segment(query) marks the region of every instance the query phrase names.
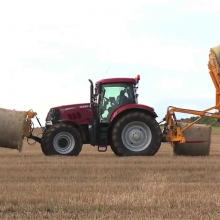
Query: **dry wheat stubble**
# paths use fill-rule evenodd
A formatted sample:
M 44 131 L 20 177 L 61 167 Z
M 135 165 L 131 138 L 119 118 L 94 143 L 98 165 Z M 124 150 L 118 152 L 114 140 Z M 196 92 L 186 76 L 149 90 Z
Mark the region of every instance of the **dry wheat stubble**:
M 172 149 L 168 144 L 164 144 L 156 156 L 148 158 L 119 158 L 114 156 L 111 151 L 104 153 L 98 153 L 93 147 L 85 147 L 80 156 L 76 158 L 48 157 L 43 156 L 40 150 L 39 146 L 33 147 L 28 147 L 24 145 L 23 153 L 20 154 L 16 152 L 4 149 L 0 149 L 0 163 L 1 167 L 0 174 L 1 180 L 0 189 L 1 193 L 0 200 L 0 218 L 5 219 L 44 219 L 52 217 L 54 219 L 220 219 L 220 176 L 219 172 L 220 166 L 220 150 L 218 144 L 219 132 L 213 132 L 211 151 L 210 156 L 205 158 L 198 158 L 172 157 Z

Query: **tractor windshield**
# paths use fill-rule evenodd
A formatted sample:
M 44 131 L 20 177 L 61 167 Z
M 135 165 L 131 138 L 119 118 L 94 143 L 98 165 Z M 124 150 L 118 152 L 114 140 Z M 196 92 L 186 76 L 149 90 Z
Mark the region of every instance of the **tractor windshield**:
M 110 117 L 114 110 L 123 105 L 131 103 L 136 103 L 136 98 L 134 92 L 134 85 L 131 83 L 113 83 L 109 84 L 103 84 L 101 97 L 100 98 L 100 119 L 106 121 L 108 121 Z

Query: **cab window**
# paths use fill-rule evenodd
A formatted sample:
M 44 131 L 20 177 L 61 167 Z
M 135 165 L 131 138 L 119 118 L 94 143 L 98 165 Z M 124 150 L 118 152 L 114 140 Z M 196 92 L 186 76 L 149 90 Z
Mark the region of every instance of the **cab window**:
M 135 103 L 134 93 L 133 84 L 129 83 L 116 83 L 114 84 L 104 84 L 102 90 L 101 100 L 100 105 L 100 119 L 103 119 L 108 120 L 115 109 L 125 104 L 134 103 Z M 126 97 L 121 97 L 124 96 Z M 123 102 L 124 99 L 124 104 Z

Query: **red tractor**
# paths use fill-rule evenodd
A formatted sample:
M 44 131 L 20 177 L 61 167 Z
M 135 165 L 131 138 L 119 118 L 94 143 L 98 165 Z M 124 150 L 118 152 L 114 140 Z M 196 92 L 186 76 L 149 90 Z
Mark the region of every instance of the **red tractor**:
M 90 103 L 76 104 L 62 106 L 51 108 L 46 119 L 46 125 L 43 131 L 42 139 L 33 136 L 29 137 L 41 143 L 42 152 L 46 155 L 78 156 L 82 149 L 83 144 L 89 144 L 93 146 L 98 146 L 98 151 L 105 151 L 109 145 L 116 156 L 151 156 L 155 155 L 161 146 L 162 134 L 161 130 L 157 121 L 155 120 L 157 116 L 153 108 L 142 104 L 138 104 L 138 96 L 137 92 L 140 75 L 135 78 L 118 78 L 104 79 L 96 82 L 95 87 L 90 79 Z

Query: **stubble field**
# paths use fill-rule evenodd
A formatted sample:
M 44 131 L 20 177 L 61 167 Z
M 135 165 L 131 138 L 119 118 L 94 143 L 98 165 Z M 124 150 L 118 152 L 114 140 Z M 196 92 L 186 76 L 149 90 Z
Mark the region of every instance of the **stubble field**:
M 89 146 L 85 146 L 79 157 L 45 157 L 42 153 L 38 144 L 32 147 L 27 145 L 26 140 L 22 154 L 14 150 L 0 149 L 0 190 L 1 194 L 0 199 L 0 219 L 127 219 L 201 219 L 220 219 L 220 130 L 214 129 L 212 137 L 211 156 L 199 158 L 173 157 L 171 148 L 169 144 L 163 144 L 160 150 L 154 157 L 136 158 L 118 158 L 110 151 L 103 153 L 97 152 L 96 148 Z

